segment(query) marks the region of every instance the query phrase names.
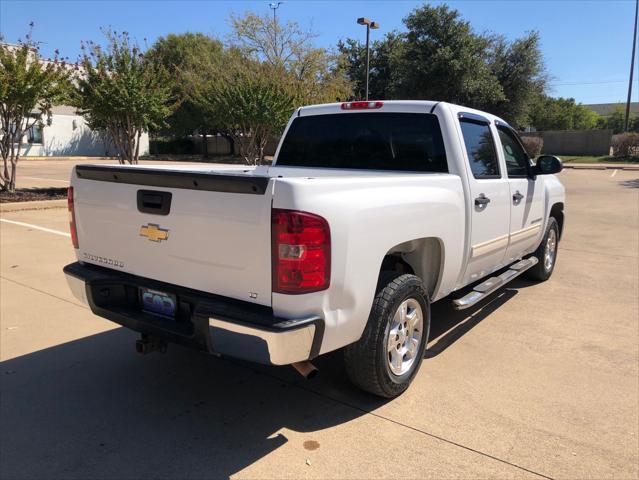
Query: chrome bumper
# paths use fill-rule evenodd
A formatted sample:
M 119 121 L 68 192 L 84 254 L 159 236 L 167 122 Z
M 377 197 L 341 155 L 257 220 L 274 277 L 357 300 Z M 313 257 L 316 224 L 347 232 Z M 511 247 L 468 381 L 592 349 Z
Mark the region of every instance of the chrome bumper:
M 215 353 L 260 363 L 276 365 L 286 365 L 308 359 L 312 357 L 317 318 L 311 318 L 292 322 L 288 329 L 280 329 L 276 326 L 266 329 L 210 317 L 209 321 L 212 352 Z
M 88 305 L 89 303 L 87 298 L 86 289 L 86 284 L 84 280 L 71 275 L 66 272 L 65 277 L 68 285 L 71 291 L 75 298 L 79 300 L 83 303 Z
M 65 276 L 71 292 L 80 301 L 90 306 L 93 313 L 136 331 L 217 354 L 263 364 L 284 365 L 311 359 L 318 355 L 324 331 L 324 321 L 317 316 L 300 319 L 282 319 L 262 312 L 260 319 L 255 320 L 255 311 L 227 308 L 225 303 L 238 302 L 150 280 L 96 266 L 75 263 L 65 267 Z M 138 286 L 147 286 L 158 290 L 174 292 L 181 298 L 186 299 L 192 309 L 190 315 L 175 324 L 181 328 L 167 327 L 166 320 L 142 311 L 139 306 L 123 306 L 120 302 L 115 309 L 111 302 L 103 298 L 102 292 L 111 290 L 114 298 L 118 288 L 133 288 L 136 292 Z M 184 329 L 185 322 L 193 325 Z

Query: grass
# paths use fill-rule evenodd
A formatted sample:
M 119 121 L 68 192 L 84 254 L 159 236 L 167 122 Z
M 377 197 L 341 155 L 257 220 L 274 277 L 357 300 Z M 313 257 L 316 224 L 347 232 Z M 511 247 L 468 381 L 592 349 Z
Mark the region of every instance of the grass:
M 631 157 L 619 158 L 611 156 L 564 156 L 562 155 L 558 157 L 565 163 L 632 163 L 639 163 L 639 157 Z

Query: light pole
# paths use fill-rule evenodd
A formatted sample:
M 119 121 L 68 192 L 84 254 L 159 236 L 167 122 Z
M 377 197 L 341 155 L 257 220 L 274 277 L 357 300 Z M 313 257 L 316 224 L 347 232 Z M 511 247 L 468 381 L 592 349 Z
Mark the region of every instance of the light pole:
M 279 1 L 275 2 L 269 3 L 269 9 L 270 7 L 273 11 L 273 17 L 274 25 L 276 22 L 276 11 L 280 6 L 283 2 L 284 1 Z
M 270 7 L 273 11 L 273 17 L 274 45 L 273 43 L 274 47 L 276 58 L 277 56 L 277 29 L 276 12 L 277 10 L 283 2 L 284 1 L 276 1 L 278 2 L 273 2 L 269 3 L 269 9 Z
M 364 17 L 357 18 L 357 23 L 361 25 L 366 25 L 366 65 L 365 100 L 369 100 L 369 66 L 370 54 L 369 47 L 370 33 L 370 29 L 378 29 L 380 25 L 376 22 L 370 20 Z
M 629 127 L 629 120 L 630 106 L 632 94 L 632 89 L 633 75 L 635 59 L 635 53 L 637 38 L 637 29 L 639 13 L 639 0 L 636 0 L 635 11 L 634 23 L 633 44 L 632 49 L 630 71 L 627 102 L 626 105 L 624 127 L 624 132 L 627 132 Z

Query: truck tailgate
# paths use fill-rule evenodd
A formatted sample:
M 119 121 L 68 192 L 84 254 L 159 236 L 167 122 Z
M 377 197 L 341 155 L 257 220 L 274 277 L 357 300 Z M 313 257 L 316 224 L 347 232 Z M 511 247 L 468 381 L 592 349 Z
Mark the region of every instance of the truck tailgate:
M 194 170 L 171 170 L 160 168 L 78 165 L 71 179 L 74 192 L 76 221 L 79 243 L 78 260 L 169 283 L 269 306 L 271 302 L 271 191 L 268 177 L 260 177 L 248 172 L 219 173 Z

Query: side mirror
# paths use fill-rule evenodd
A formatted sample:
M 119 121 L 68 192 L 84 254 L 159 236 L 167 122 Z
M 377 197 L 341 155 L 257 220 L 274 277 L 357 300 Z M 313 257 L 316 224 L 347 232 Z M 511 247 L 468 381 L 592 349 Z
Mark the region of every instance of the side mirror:
M 540 175 L 554 174 L 558 173 L 562 171 L 563 167 L 562 161 L 558 157 L 551 155 L 542 155 L 538 157 L 535 168 L 535 174 Z

